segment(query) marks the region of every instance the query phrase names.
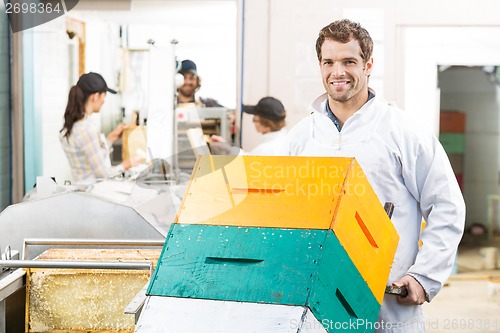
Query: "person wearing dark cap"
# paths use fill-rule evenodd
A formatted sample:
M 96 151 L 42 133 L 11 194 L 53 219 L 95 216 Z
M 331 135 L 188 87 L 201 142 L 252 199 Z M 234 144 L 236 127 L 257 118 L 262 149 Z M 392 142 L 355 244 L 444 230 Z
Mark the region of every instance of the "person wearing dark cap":
M 267 156 L 274 156 L 283 155 L 283 146 L 285 142 L 285 137 L 287 132 L 285 125 L 286 112 L 282 103 L 277 99 L 273 97 L 264 97 L 255 105 L 243 105 L 243 112 L 253 115 L 253 122 L 256 130 L 261 136 L 261 143 L 249 152 L 244 151 L 228 145 L 221 137 L 213 135 L 211 138 L 210 149 L 214 148 L 216 152 L 224 152 L 233 155 L 239 154 Z
M 200 89 L 201 85 L 201 79 L 197 72 L 197 65 L 191 60 L 187 59 L 182 61 L 178 73 L 182 74 L 184 78 L 184 82 L 182 86 L 177 90 L 177 104 L 181 105 L 185 103 L 194 103 L 206 107 L 223 107 L 217 101 L 211 98 L 200 98 L 196 99 L 195 93 Z
M 271 97 L 264 97 L 255 105 L 243 105 L 243 112 L 253 115 L 253 121 L 256 131 L 262 135 L 262 142 L 247 154 L 251 155 L 280 155 L 281 145 L 287 132 L 285 126 L 286 111 L 282 103 L 278 99 Z
M 109 146 L 120 137 L 126 125 L 120 124 L 105 138 L 90 115 L 99 112 L 104 102 L 107 91 L 116 95 L 116 91 L 108 87 L 103 77 L 97 73 L 91 72 L 82 75 L 76 84 L 70 90 L 64 117 L 64 124 L 59 135 L 61 144 L 70 164 L 72 171 L 73 180 L 77 182 L 106 178 L 116 175 L 131 167 L 131 161 L 127 159 L 117 166 L 111 166 Z

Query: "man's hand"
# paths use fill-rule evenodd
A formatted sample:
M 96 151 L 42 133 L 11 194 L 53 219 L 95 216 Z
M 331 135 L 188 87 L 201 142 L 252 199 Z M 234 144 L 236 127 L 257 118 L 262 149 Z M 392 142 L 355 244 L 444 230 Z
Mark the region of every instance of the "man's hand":
M 230 153 L 232 148 L 230 144 L 226 142 L 226 141 L 223 137 L 215 135 L 212 135 L 210 138 L 209 145 L 210 149 L 213 154 L 222 155 Z
M 393 286 L 400 287 L 406 287 L 408 294 L 406 297 L 398 296 L 398 301 L 400 304 L 411 305 L 416 305 L 416 304 L 420 305 L 424 303 L 426 299 L 426 295 L 424 290 L 420 283 L 413 277 L 409 275 L 405 275 L 404 277 L 399 280 L 392 283 Z
M 216 135 L 211 135 L 210 138 L 209 143 L 216 142 L 226 142 L 226 141 L 223 137 Z

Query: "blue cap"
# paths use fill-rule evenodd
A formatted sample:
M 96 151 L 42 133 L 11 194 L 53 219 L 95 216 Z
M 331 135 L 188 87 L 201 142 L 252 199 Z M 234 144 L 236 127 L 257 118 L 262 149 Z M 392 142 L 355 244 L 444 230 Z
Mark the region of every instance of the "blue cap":
M 197 75 L 197 69 L 196 65 L 193 61 L 186 59 L 187 60 L 183 60 L 181 64 L 181 67 L 178 72 L 183 75 L 187 73 L 192 73 L 193 75 Z

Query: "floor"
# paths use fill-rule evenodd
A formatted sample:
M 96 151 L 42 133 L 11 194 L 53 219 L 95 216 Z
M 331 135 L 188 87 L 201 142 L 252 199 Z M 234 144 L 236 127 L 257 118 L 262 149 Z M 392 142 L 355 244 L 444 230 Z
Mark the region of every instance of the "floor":
M 457 261 L 457 272 L 451 276 L 446 285 L 433 301 L 424 305 L 426 332 L 438 333 L 451 332 L 500 332 L 500 241 L 488 241 L 485 236 L 479 236 L 465 235 L 460 246 Z M 491 259 L 481 249 L 487 247 L 497 247 L 497 269 L 485 269 L 485 265 L 491 264 Z

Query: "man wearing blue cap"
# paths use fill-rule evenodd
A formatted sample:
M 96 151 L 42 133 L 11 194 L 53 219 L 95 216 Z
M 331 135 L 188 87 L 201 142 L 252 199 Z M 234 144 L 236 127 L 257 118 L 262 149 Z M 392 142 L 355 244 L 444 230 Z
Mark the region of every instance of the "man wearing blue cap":
M 181 68 L 177 71 L 184 76 L 184 83 L 178 90 L 177 100 L 177 104 L 190 103 L 195 103 L 201 106 L 208 107 L 223 107 L 216 100 L 209 98 L 200 98 L 196 99 L 195 93 L 200 89 L 201 85 L 201 79 L 197 73 L 197 66 L 192 60 L 186 59 L 181 62 Z

